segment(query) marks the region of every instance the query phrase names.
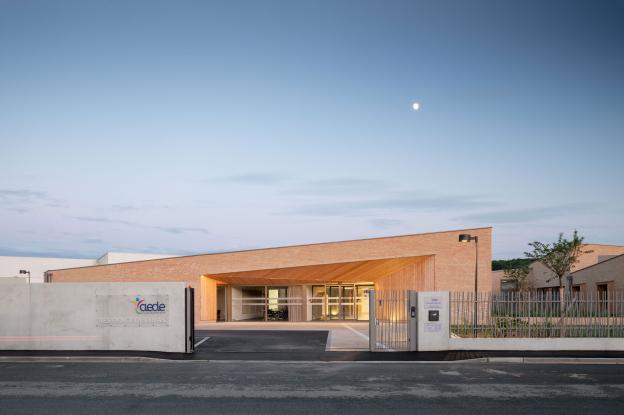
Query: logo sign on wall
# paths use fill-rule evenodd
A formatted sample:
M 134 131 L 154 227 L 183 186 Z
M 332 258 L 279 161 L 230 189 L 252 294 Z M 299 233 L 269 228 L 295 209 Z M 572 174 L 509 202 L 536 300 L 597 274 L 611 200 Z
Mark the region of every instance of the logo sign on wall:
M 147 314 L 166 313 L 166 304 L 158 301 L 150 303 L 151 302 L 146 302 L 145 297 L 138 296 L 131 301 L 135 306 L 135 310 L 137 314 Z
M 96 323 L 97 327 L 160 327 L 169 325 L 169 313 L 168 308 L 169 300 L 168 295 L 96 295 Z

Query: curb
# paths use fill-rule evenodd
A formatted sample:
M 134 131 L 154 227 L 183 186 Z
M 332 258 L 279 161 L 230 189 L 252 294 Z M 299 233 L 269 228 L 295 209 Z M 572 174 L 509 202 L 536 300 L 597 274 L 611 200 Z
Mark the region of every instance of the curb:
M 226 364 L 262 363 L 283 364 L 388 364 L 400 364 L 404 365 L 413 364 L 478 364 L 489 363 L 528 364 L 564 364 L 607 365 L 619 365 L 624 364 L 624 358 L 580 358 L 518 357 L 488 357 L 448 361 L 385 361 L 375 360 L 369 361 L 363 360 L 349 361 L 289 360 L 181 360 L 147 357 L 96 357 L 74 356 L 0 356 L 0 363 L 182 363 L 186 364 L 199 363 Z
M 489 363 L 505 363 L 528 364 L 624 364 L 624 358 L 573 358 L 563 357 L 559 358 L 551 357 L 489 357 L 484 359 Z
M 131 356 L 123 357 L 96 357 L 74 356 L 0 356 L 0 363 L 148 363 L 173 362 L 176 360 L 146 357 L 135 357 Z
M 522 363 L 529 364 L 624 364 L 624 358 L 566 358 L 564 357 L 560 358 L 538 357 L 526 357 L 522 359 Z M 497 359 L 495 358 L 489 358 L 492 359 Z
M 322 360 L 261 360 L 255 359 L 251 360 L 229 359 L 220 360 L 208 359 L 195 359 L 183 360 L 147 357 L 96 357 L 74 356 L 0 356 L 0 364 L 3 363 L 166 363 L 185 364 L 200 363 L 223 364 L 265 363 L 280 364 L 442 364 L 465 363 L 487 363 L 487 358 L 479 358 L 462 360 L 446 361 L 389 361 L 371 360 L 373 361 L 359 360 L 350 361 L 348 360 L 330 360 L 326 361 Z

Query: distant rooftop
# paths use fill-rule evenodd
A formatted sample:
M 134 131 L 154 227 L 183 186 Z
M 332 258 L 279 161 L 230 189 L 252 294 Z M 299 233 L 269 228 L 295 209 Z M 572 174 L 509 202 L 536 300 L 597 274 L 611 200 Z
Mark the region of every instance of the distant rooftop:
M 25 279 L 25 274 L 19 274 L 19 270 L 26 270 L 31 272 L 32 282 L 43 282 L 45 272 L 51 269 L 82 267 L 100 265 L 105 265 L 146 260 L 169 258 L 177 255 L 145 253 L 108 252 L 96 259 L 87 259 L 33 256 L 0 256 L 0 278 L 7 282 L 4 278 L 8 277 L 12 279 Z

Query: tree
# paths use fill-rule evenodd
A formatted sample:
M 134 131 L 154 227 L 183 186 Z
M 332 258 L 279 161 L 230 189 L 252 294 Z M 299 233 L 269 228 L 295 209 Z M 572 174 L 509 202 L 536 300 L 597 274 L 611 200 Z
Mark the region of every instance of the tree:
M 529 258 L 514 258 L 512 259 L 508 259 L 492 260 L 492 271 L 502 270 L 506 270 L 510 268 L 519 268 L 530 265 L 534 261 Z
M 529 244 L 534 250 L 524 253 L 527 257 L 541 262 L 547 268 L 558 278 L 560 294 L 563 288 L 563 277 L 570 272 L 573 267 L 578 261 L 579 256 L 584 253 L 589 253 L 593 251 L 583 251 L 583 243 L 584 237 L 578 235 L 578 231 L 574 230 L 572 240 L 568 240 L 563 237 L 563 233 L 559 233 L 559 239 L 551 244 L 536 241 Z
M 529 265 L 524 265 L 515 268 L 511 266 L 507 267 L 504 271 L 504 276 L 505 280 L 513 282 L 516 286 L 516 290 L 521 291 L 528 289 L 528 282 L 527 278 L 530 272 L 530 268 Z

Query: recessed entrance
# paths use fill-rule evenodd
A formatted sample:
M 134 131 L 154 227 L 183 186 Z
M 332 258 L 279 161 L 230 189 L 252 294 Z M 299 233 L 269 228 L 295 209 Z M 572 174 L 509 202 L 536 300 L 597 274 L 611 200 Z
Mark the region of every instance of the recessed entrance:
M 425 291 L 434 289 L 434 266 L 433 256 L 402 257 L 309 265 L 251 270 L 201 275 L 201 321 L 287 321 L 292 322 L 315 321 L 367 321 L 369 317 L 368 292 L 375 287 L 379 290 L 391 290 L 411 288 Z
M 237 286 L 233 285 L 217 287 L 217 321 L 289 321 L 293 322 L 310 321 L 347 320 L 368 320 L 369 316 L 368 292 L 375 287 L 369 283 L 357 284 L 302 285 L 292 286 Z

